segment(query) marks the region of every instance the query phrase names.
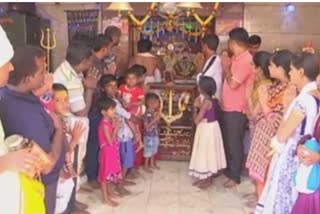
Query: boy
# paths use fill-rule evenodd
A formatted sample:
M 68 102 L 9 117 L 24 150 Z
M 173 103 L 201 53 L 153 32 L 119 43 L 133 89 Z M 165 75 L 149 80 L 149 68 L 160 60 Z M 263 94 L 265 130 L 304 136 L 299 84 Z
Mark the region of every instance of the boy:
M 159 136 L 158 123 L 160 119 L 160 114 L 159 110 L 160 104 L 160 100 L 157 94 L 153 93 L 148 93 L 145 100 L 147 109 L 143 116 L 144 124 L 144 135 L 143 139 L 144 143 L 144 151 L 145 165 L 144 170 L 147 172 L 152 173 L 152 169 L 155 168 L 155 169 L 159 169 L 159 168 L 155 163 L 155 155 L 157 154 L 160 141 Z
M 77 173 L 73 166 L 73 160 L 75 148 L 86 139 L 85 133 L 85 127 L 83 123 L 77 122 L 71 126 L 70 122 L 65 119 L 73 115 L 70 112 L 69 99 L 68 92 L 65 86 L 61 84 L 53 84 L 52 89 L 53 95 L 53 99 L 54 112 L 65 120 L 67 126 L 67 130 L 66 135 L 68 143 L 68 149 L 66 154 L 65 165 L 63 169 L 61 170 L 58 183 L 57 192 L 57 196 L 55 212 L 57 214 L 62 213 L 66 210 L 71 197 L 72 191 L 74 187 L 74 183 L 73 178 L 77 177 Z

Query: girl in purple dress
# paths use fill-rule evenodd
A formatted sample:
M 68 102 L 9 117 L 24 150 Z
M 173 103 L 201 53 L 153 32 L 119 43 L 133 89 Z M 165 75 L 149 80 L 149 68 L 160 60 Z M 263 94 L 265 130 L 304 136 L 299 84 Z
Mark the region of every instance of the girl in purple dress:
M 205 76 L 200 79 L 198 88 L 201 96 L 204 98 L 202 102 L 200 96 L 195 100 L 194 109 L 199 109 L 199 111 L 195 111 L 193 117 L 194 123 L 197 125 L 195 134 L 193 147 L 189 170 L 189 175 L 197 179 L 197 181 L 193 184 L 203 189 L 210 187 L 212 175 L 216 174 L 220 170 L 226 168 L 226 161 L 221 132 L 218 121 L 219 111 L 219 104 L 216 98 L 212 97 L 216 94 L 216 85 L 214 79 L 210 77 Z
M 116 103 L 110 98 L 105 97 L 98 102 L 98 106 L 100 111 L 102 115 L 102 119 L 99 124 L 98 129 L 98 135 L 100 151 L 99 154 L 99 164 L 98 181 L 100 182 L 103 198 L 103 202 L 113 207 L 119 204 L 111 198 L 115 196 L 112 191 L 110 187 L 110 183 L 118 183 L 121 179 L 121 166 L 119 154 L 119 143 L 116 138 L 118 131 L 120 127 L 120 121 L 114 120 Z

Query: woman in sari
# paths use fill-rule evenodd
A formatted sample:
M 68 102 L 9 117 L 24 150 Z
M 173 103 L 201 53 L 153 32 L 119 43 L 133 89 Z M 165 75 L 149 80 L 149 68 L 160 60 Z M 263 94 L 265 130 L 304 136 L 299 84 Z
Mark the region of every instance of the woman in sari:
M 293 173 L 298 169 L 298 162 L 296 158 L 297 145 L 302 136 L 309 134 L 313 135 L 314 131 L 314 127 L 319 108 L 318 104 L 318 100 L 313 94 L 317 88 L 316 79 L 319 71 L 318 58 L 312 54 L 307 53 L 303 53 L 294 57 L 291 64 L 290 77 L 290 82 L 296 86 L 299 92 L 298 96 L 292 101 L 287 110 L 276 134 L 271 143 L 274 154 L 270 166 L 268 176 L 266 181 L 266 185 L 259 200 L 255 213 L 258 214 L 279 214 L 290 213 L 298 195 L 292 184 Z
M 257 94 L 260 108 L 255 118 L 256 122 L 254 131 L 252 135 L 252 143 L 250 148 L 246 165 L 249 172 L 249 176 L 256 182 L 256 194 L 258 199 L 263 189 L 266 175 L 271 158 L 268 154 L 271 151 L 270 144 L 271 139 L 275 134 L 282 119 L 283 114 L 288 102 L 284 99 L 285 96 L 293 98 L 290 94 L 295 94 L 295 88 L 289 84 L 289 76 L 290 66 L 292 55 L 288 50 L 283 50 L 274 53 L 270 59 L 270 66 L 269 64 L 270 75 L 273 79 L 272 85 L 261 85 L 258 89 Z
M 247 91 L 248 107 L 247 116 L 249 120 L 249 127 L 250 135 L 251 139 L 252 139 L 256 123 L 256 119 L 260 112 L 262 111 L 261 106 L 259 100 L 259 96 L 258 89 L 261 87 L 265 86 L 269 87 L 272 83 L 271 79 L 270 78 L 270 73 L 268 68 L 271 55 L 270 53 L 263 51 L 259 51 L 253 58 L 253 62 L 252 64 L 254 68 L 255 74 L 255 79 L 249 86 Z

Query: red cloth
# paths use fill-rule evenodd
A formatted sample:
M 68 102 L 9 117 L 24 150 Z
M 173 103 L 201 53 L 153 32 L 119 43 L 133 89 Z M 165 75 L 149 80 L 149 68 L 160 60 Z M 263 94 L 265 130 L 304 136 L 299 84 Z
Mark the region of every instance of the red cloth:
M 110 134 L 111 135 L 112 135 L 112 131 L 114 128 L 110 122 L 102 119 L 99 124 L 98 129 L 98 135 L 100 151 L 99 152 L 99 162 L 98 181 L 102 183 L 106 182 L 106 180 L 108 180 L 117 183 L 121 178 L 121 166 L 119 152 L 120 154 L 119 147 L 119 143 L 116 139 L 113 143 L 108 142 L 104 134 L 104 129 L 107 129 Z
M 128 89 L 126 85 L 121 85 L 119 88 L 120 95 L 123 100 L 127 103 L 134 103 L 138 102 L 142 99 L 144 95 L 144 91 L 143 89 L 139 87 L 135 87 L 131 89 Z M 135 115 L 138 113 L 139 109 L 139 107 L 137 106 L 133 106 L 127 109 L 130 113 L 131 113 Z
M 144 163 L 143 152 L 143 148 L 141 149 L 136 153 L 134 165 L 136 166 L 134 167 L 139 167 Z M 143 128 L 143 124 L 140 124 L 140 131 L 142 138 L 143 138 Z M 138 141 L 135 145 L 135 150 L 138 149 L 139 145 Z M 144 139 L 141 139 L 142 141 L 143 144 L 143 140 Z

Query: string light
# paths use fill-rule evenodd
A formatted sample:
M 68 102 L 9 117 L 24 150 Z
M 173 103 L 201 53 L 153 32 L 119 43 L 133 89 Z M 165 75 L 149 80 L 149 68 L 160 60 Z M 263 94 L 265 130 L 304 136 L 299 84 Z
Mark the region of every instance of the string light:
M 5 13 L 5 9 L 4 8 L 0 8 L 0 14 L 4 14 Z
M 285 6 L 286 11 L 290 13 L 295 11 L 296 8 L 294 7 L 296 6 L 291 3 L 287 3 Z

